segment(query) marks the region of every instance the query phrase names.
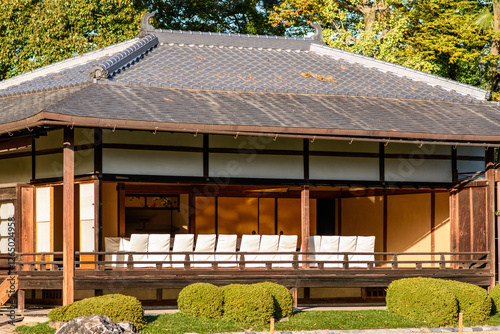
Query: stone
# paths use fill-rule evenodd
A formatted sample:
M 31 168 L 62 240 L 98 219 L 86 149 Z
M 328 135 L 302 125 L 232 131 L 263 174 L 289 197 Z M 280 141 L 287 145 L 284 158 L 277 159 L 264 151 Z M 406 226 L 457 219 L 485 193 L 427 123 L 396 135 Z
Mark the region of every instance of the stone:
M 137 334 L 139 333 L 133 323 L 123 322 L 117 323 L 112 321 L 109 317 L 100 315 L 95 315 L 88 317 L 78 317 L 64 324 L 55 334 Z

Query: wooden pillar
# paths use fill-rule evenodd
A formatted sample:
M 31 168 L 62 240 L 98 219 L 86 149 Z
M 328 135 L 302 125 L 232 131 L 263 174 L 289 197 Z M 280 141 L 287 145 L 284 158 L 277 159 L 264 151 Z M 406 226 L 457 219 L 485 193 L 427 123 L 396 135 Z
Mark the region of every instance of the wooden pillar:
M 489 147 L 486 152 L 486 169 L 485 167 L 486 174 L 486 178 L 488 181 L 486 199 L 486 213 L 487 221 L 486 225 L 487 243 L 488 244 L 487 248 L 489 252 L 490 256 L 491 270 L 494 275 L 493 276 L 491 281 L 490 288 L 492 288 L 495 284 L 495 278 L 497 273 L 495 273 L 496 267 L 496 255 L 495 232 L 495 209 L 495 182 L 494 149 Z
M 125 212 L 126 214 L 125 205 L 125 185 L 120 183 L 121 184 L 118 184 L 118 218 L 118 236 L 123 237 L 125 237 Z
M 74 279 L 75 263 L 74 259 L 75 245 L 74 217 L 75 213 L 74 200 L 75 196 L 74 189 L 74 130 L 67 127 L 64 129 L 63 152 L 63 239 L 63 299 L 63 306 L 74 302 Z
M 196 198 L 194 194 L 189 194 L 189 233 L 194 234 L 195 234 L 196 230 L 196 225 L 195 227 L 196 221 Z
M 25 290 L 18 290 L 16 294 L 17 296 L 17 308 L 19 311 L 23 311 L 26 309 L 25 304 Z
M 310 230 L 310 202 L 309 189 L 309 185 L 303 185 L 301 193 L 301 229 L 302 239 L 301 248 L 303 252 L 310 252 L 309 242 Z M 309 264 L 304 262 L 303 268 L 309 268 Z M 309 260 L 309 256 L 307 255 L 303 257 L 307 261 Z

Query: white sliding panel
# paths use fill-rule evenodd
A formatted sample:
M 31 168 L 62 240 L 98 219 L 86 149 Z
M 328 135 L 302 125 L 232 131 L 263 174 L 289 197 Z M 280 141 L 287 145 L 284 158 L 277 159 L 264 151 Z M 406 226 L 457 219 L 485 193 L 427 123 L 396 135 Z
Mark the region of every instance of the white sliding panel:
M 9 225 L 14 226 L 12 222 L 8 220 L 14 217 L 14 203 L 5 203 L 0 205 L 0 253 L 9 253 L 9 238 L 11 237 L 9 234 Z M 11 249 L 13 246 L 11 241 L 11 243 Z
M 80 251 L 85 252 L 91 252 L 95 250 L 94 218 L 94 186 L 93 182 L 88 184 L 80 184 Z
M 53 235 L 51 226 L 52 210 L 51 199 L 52 195 L 52 191 L 51 187 L 44 187 L 40 188 L 36 188 L 36 252 L 51 252 L 52 236 Z

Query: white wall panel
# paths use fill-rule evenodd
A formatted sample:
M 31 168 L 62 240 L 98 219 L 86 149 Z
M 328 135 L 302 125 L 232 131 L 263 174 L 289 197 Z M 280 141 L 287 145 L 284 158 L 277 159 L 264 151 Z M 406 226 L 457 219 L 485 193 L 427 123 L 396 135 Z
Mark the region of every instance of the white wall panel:
M 36 227 L 36 252 L 49 252 L 51 251 L 50 247 L 51 241 L 51 234 L 50 221 L 48 222 L 37 222 Z
M 452 182 L 451 164 L 450 160 L 405 159 L 401 158 L 399 159 L 385 159 L 385 178 L 387 182 L 393 181 L 397 181 L 401 182 L 405 181 L 410 182 Z
M 94 238 L 95 237 L 94 230 L 94 219 L 91 219 L 87 220 L 81 220 L 80 223 L 80 251 L 85 252 L 90 252 L 94 251 L 95 247 Z
M 63 153 L 55 154 L 36 156 L 36 179 L 42 178 L 63 177 Z
M 80 184 L 79 189 L 80 187 L 80 219 L 84 220 L 89 219 L 94 219 L 94 183 L 88 183 L 86 184 Z
M 113 149 L 103 149 L 103 173 L 147 175 L 161 175 L 184 176 L 203 176 L 203 154 L 190 152 L 171 152 L 153 151 L 135 150 Z
M 14 217 L 14 204 L 12 203 L 7 203 L 3 204 L 0 204 L 0 219 L 8 219 L 12 217 Z
M 486 151 L 484 147 L 478 147 L 462 146 L 458 146 L 457 149 L 457 155 L 462 156 L 470 156 L 485 157 L 485 155 Z
M 94 150 L 92 149 L 87 149 L 89 150 L 76 151 L 75 154 L 75 175 L 77 175 L 92 174 L 94 170 Z
M 35 147 L 37 151 L 40 150 L 55 148 L 62 148 L 63 140 L 63 130 L 61 129 L 60 129 L 52 131 L 48 131 L 46 136 L 41 136 L 35 139 Z
M 14 183 L 18 182 L 27 183 L 31 180 L 31 157 L 19 157 L 21 158 L 4 159 L 0 160 L 0 184 L 5 183 Z
M 291 179 L 298 178 L 303 178 L 303 160 L 301 156 L 293 156 L 260 154 L 238 154 L 212 153 L 210 155 L 209 168 L 210 176 L 222 178 L 235 177 L 275 178 Z
M 363 158 L 341 157 L 315 156 L 310 156 L 309 161 L 310 166 L 309 167 L 310 179 L 341 180 L 361 180 L 374 181 L 379 180 L 379 160 L 376 158 Z

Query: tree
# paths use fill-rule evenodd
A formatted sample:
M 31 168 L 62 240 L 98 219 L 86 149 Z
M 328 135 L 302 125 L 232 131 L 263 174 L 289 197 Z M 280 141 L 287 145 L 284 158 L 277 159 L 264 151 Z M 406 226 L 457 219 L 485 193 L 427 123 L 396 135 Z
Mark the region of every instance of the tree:
M 470 84 L 487 88 L 491 85 L 491 67 L 496 65 L 498 57 L 490 53 L 492 35 L 490 31 L 482 31 L 474 23 L 478 14 L 487 4 L 478 0 L 424 0 L 418 1 L 402 0 L 398 1 L 370 0 L 287 0 L 275 7 L 271 19 L 274 24 L 290 27 L 289 32 L 302 34 L 307 30 L 306 24 L 310 22 L 320 22 L 324 28 L 324 42 L 331 46 L 388 61 Z
M 140 20 L 142 13 L 134 8 L 132 0 L 89 0 L 73 1 L 53 0 L 49 1 L 37 0 L 11 0 L 0 2 L 0 68 L 0 80 L 67 58 L 135 37 L 138 33 L 140 26 Z
M 186 30 L 210 32 L 218 32 L 252 34 L 282 34 L 284 30 L 282 27 L 274 27 L 268 21 L 268 10 L 278 3 L 278 0 L 266 0 L 262 1 L 256 0 L 172 0 L 168 1 L 158 0 L 135 0 L 135 7 L 141 9 L 157 13 L 153 19 L 153 25 L 158 28 L 167 29 Z

